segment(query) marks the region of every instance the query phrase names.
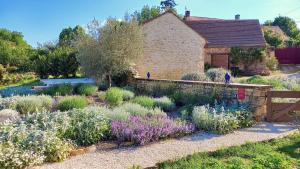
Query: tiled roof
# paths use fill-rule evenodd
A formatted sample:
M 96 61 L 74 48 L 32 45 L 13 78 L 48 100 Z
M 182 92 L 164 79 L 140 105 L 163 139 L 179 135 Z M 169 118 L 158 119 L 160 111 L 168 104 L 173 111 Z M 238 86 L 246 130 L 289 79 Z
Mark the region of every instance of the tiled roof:
M 186 18 L 185 23 L 197 32 L 203 37 L 207 40 L 207 47 L 232 47 L 236 46 L 243 47 L 262 47 L 266 46 L 266 44 L 261 28 L 260 24 L 258 20 L 227 20 L 207 18 L 202 19 L 198 17 L 194 17 L 191 19 Z
M 192 16 L 184 18 L 186 21 L 192 21 L 207 20 L 223 20 L 221 19 L 216 18 L 202 17 L 195 16 Z

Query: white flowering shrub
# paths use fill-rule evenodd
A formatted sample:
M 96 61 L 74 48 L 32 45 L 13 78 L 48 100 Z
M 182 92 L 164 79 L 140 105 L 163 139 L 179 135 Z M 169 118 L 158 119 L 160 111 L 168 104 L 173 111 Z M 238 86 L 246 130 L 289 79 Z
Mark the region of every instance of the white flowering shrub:
M 15 121 L 19 119 L 20 117 L 18 112 L 14 110 L 8 109 L 2 109 L 4 110 L 0 110 L 0 124 L 6 121 Z
M 185 74 L 185 75 L 181 77 L 181 80 L 196 81 L 211 81 L 211 80 L 206 74 L 202 73 L 203 74 L 197 73 L 188 73 L 190 74 Z
M 18 99 L 22 97 L 20 96 L 11 96 L 13 97 L 8 97 L 0 98 L 0 110 L 7 109 L 15 109 L 15 106 Z
M 154 102 L 155 106 L 160 108 L 165 111 L 173 111 L 176 107 L 175 103 L 172 100 L 166 96 L 159 98 L 154 98 Z
M 220 134 L 224 134 L 229 133 L 233 131 L 238 128 L 251 126 L 253 123 L 253 119 L 251 111 L 247 107 L 243 105 L 238 105 L 240 106 L 233 105 L 228 107 L 221 105 L 215 105 L 215 107 L 211 107 L 208 105 L 204 106 L 202 106 L 194 107 L 192 114 L 192 120 L 196 125 L 198 128 L 207 131 L 211 131 Z
M 21 147 L 10 141 L 6 142 L 0 142 L 0 168 L 3 169 L 23 169 L 32 167 L 39 164 L 43 163 L 45 157 L 43 155 L 30 150 L 22 149 Z
M 228 70 L 226 70 L 222 68 L 210 68 L 212 69 L 208 69 L 206 73 L 206 76 L 210 78 L 209 79 L 215 82 L 225 82 L 225 75 L 227 71 Z
M 61 161 L 65 159 L 69 156 L 70 151 L 74 148 L 73 144 L 69 141 L 57 137 L 55 132 L 50 130 L 43 130 L 39 129 L 35 126 L 28 125 L 23 123 L 19 124 L 14 124 L 9 123 L 2 126 L 1 125 L 0 140 L 4 145 L 11 143 L 16 147 L 22 147 L 22 150 L 31 152 L 44 156 L 43 160 L 49 162 L 54 162 Z
M 124 101 L 128 101 L 134 98 L 135 95 L 134 92 L 127 90 L 122 89 L 124 90 L 122 90 L 123 94 L 123 99 Z

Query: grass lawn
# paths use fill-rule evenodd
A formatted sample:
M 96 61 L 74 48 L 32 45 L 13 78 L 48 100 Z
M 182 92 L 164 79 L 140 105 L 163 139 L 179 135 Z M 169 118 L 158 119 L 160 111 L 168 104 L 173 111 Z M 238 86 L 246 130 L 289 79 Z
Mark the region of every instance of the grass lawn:
M 3 89 L 10 87 L 14 87 L 19 86 L 28 85 L 39 82 L 40 81 L 36 78 L 33 78 L 29 79 L 25 79 L 12 84 L 6 85 L 0 85 L 0 90 Z
M 164 169 L 174 168 L 175 169 L 266 169 L 279 169 L 300 168 L 300 134 L 298 133 L 281 139 L 273 140 L 265 142 L 255 143 L 249 143 L 245 145 L 232 147 L 220 150 L 214 152 L 204 153 L 200 153 L 189 156 L 184 158 L 177 161 L 169 161 L 157 164 L 157 168 Z

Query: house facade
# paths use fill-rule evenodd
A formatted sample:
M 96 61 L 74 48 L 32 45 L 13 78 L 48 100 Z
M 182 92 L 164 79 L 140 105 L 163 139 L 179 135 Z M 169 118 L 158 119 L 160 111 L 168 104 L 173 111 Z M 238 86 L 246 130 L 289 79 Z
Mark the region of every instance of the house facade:
M 231 68 L 229 55 L 231 47 L 240 47 L 244 48 L 251 47 L 255 47 L 262 48 L 266 46 L 262 31 L 258 20 L 241 20 L 237 18 L 234 20 L 225 20 L 213 18 L 191 17 L 187 11 L 183 20 L 171 12 L 167 12 L 157 17 L 150 20 L 143 24 L 144 42 L 144 55 L 137 60 L 135 65 L 135 69 L 140 77 L 146 78 L 149 71 L 151 78 L 158 79 L 181 79 L 182 76 L 189 73 L 204 73 L 204 67 L 205 63 L 215 67 L 222 67 L 227 69 Z

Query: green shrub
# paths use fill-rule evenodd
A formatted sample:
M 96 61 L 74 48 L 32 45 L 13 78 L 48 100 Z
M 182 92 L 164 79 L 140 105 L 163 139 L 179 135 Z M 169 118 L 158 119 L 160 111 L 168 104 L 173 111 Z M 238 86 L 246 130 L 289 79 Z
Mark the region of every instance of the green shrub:
M 227 71 L 228 70 L 226 70 L 222 68 L 212 68 L 208 70 L 207 70 L 206 74 L 208 78 L 215 82 L 224 82 L 225 80 L 225 78 L 224 78 Z
M 101 91 L 99 92 L 98 93 L 98 97 L 101 101 L 105 101 L 106 99 L 106 92 Z
M 268 79 L 258 75 L 254 75 L 256 76 L 253 76 L 245 80 L 239 81 L 242 83 L 253 84 L 270 85 L 274 87 L 276 89 L 282 89 L 284 88 L 283 84 L 285 83 L 284 81 L 280 81 L 278 78 L 274 78 Z
M 253 159 L 254 163 L 253 168 L 264 168 L 281 169 L 291 169 L 293 168 L 289 162 L 288 163 L 288 158 L 283 154 L 278 153 L 274 152 L 275 153 L 260 155 Z
M 175 92 L 173 96 L 172 97 L 177 105 L 181 106 L 186 105 L 199 105 L 212 104 L 218 99 L 222 99 L 221 94 L 224 93 L 224 89 L 223 91 L 222 88 L 213 87 L 215 88 L 196 88 L 192 90 L 184 92 L 180 91 Z
M 53 100 L 50 96 L 23 96 L 16 100 L 15 106 L 16 110 L 22 114 L 34 113 L 39 111 L 46 110 L 50 110 L 52 106 Z
M 153 98 L 146 96 L 138 96 L 133 99 L 132 100 L 133 103 L 136 103 L 147 108 L 153 108 L 155 106 L 155 102 Z
M 59 95 L 64 96 L 68 95 L 72 95 L 73 93 L 73 86 L 70 84 L 56 84 L 58 85 L 54 85 L 50 87 L 49 88 L 42 91 L 40 92 L 43 94 L 54 96 Z
M 90 107 L 83 109 L 73 110 L 69 112 L 68 113 L 70 117 L 70 126 L 66 132 L 64 137 L 73 140 L 79 145 L 84 145 L 84 146 L 93 144 L 98 142 L 103 139 L 107 138 L 109 130 L 109 121 L 106 116 L 109 110 L 105 108 L 99 107 Z
M 210 78 L 205 75 L 207 74 L 202 73 L 204 74 L 195 73 L 192 73 L 184 75 L 181 79 L 183 80 L 196 81 L 210 81 Z
M 125 112 L 129 113 L 131 115 L 145 115 L 150 111 L 147 108 L 135 103 L 131 103 L 130 102 L 126 103 L 113 109 L 113 112 L 117 114 L 119 114 Z
M 51 47 L 49 48 L 44 46 L 44 47 L 38 50 L 37 51 L 38 56 L 40 56 L 34 59 L 35 72 L 42 78 L 47 78 L 51 75 L 55 77 L 63 76 L 64 78 L 68 77 L 72 76 L 72 77 L 76 76 L 76 73 L 79 67 L 79 63 L 77 61 L 76 56 L 76 52 L 74 48 L 63 46 L 65 47 L 60 47 L 60 44 L 59 46 Z
M 132 97 L 133 99 L 135 95 L 132 91 L 126 90 L 123 89 L 122 93 L 123 91 L 123 99 L 124 101 L 128 101 L 132 99 Z
M 272 57 L 267 57 L 266 60 L 266 66 L 270 69 L 268 70 L 273 70 L 273 71 L 278 69 L 279 64 L 277 58 L 274 56 L 270 56 Z
M 183 100 L 185 96 L 185 94 L 181 91 L 177 90 L 179 91 L 175 91 L 171 97 L 174 101 L 176 105 L 181 106 L 183 106 L 184 105 Z
M 74 89 L 76 94 L 89 96 L 90 95 L 91 95 L 97 92 L 98 88 L 97 86 L 86 84 L 80 84 L 74 87 L 76 88 Z
M 255 84 L 259 84 L 268 85 L 269 83 L 267 79 L 261 76 L 257 75 L 256 75 L 254 76 L 253 76 L 245 80 L 242 80 L 239 82 L 244 83 Z
M 191 104 L 187 105 L 184 105 L 186 106 L 181 107 L 179 111 L 182 119 L 189 119 L 191 117 L 193 110 L 195 106 Z
M 61 111 L 65 111 L 73 109 L 80 109 L 86 107 L 88 103 L 86 98 L 81 96 L 67 96 L 65 97 L 60 101 L 58 105 L 58 109 Z
M 238 121 L 236 117 L 229 114 L 223 113 L 223 112 L 219 114 L 213 113 L 213 110 L 209 109 L 211 108 L 207 106 L 203 106 L 199 107 L 195 107 L 192 113 L 192 119 L 198 128 L 203 130 L 208 131 L 214 132 L 220 134 L 225 134 L 233 131 L 239 127 L 238 125 Z
M 105 98 L 111 106 L 115 106 L 119 105 L 123 103 L 123 93 L 122 89 L 114 87 L 113 87 L 108 90 L 106 92 Z
M 39 129 L 43 131 L 50 131 L 60 138 L 70 140 L 74 142 L 79 145 L 89 145 L 95 143 L 110 136 L 108 132 L 109 128 L 109 121 L 107 117 L 110 112 L 110 110 L 104 107 L 87 107 L 82 109 L 75 109 L 64 112 L 44 113 L 33 114 L 24 118 L 24 123 L 28 126 L 34 126 Z
M 38 112 L 40 113 L 30 114 L 26 116 L 21 120 L 28 126 L 34 126 L 38 129 L 43 131 L 47 131 L 50 130 L 55 133 L 55 135 L 59 137 L 60 138 L 64 138 L 64 136 L 66 132 L 70 126 L 70 117 L 68 114 L 68 112 L 55 112 L 51 113 L 47 112 Z
M 131 85 L 127 85 L 123 87 L 123 90 L 132 91 L 130 92 L 135 92 L 135 87 Z
M 142 89 L 138 89 L 140 90 L 138 91 L 140 94 L 147 95 L 154 97 L 171 96 L 174 92 L 178 90 L 178 86 L 176 84 L 172 83 L 157 82 L 152 86 L 148 86 Z
M 173 111 L 176 107 L 172 100 L 169 98 L 165 96 L 160 98 L 156 98 L 154 99 L 155 105 L 155 106 L 160 108 L 165 111 Z
M 134 103 L 131 103 L 129 102 L 113 109 L 112 113 L 109 114 L 109 117 L 112 119 L 119 119 L 125 120 L 123 119 L 128 119 L 129 116 L 138 116 L 155 115 L 166 115 L 161 109 L 157 108 L 152 109 L 152 108 L 149 109 L 138 104 Z

